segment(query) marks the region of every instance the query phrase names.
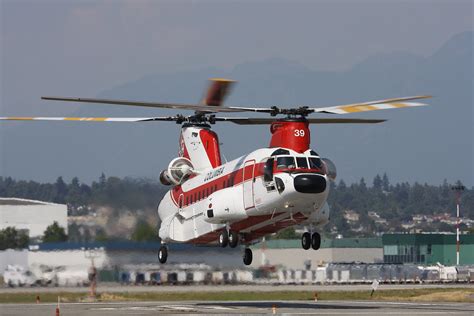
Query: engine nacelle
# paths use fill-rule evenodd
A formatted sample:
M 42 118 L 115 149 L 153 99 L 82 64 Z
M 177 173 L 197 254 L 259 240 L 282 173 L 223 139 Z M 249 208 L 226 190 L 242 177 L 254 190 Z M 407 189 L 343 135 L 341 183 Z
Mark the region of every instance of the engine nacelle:
M 193 173 L 194 175 L 194 170 L 192 162 L 188 159 L 183 157 L 179 157 L 172 160 L 168 166 L 167 170 L 163 170 L 160 174 L 160 182 L 165 185 L 179 185 L 186 181 Z
M 239 195 L 236 188 L 228 188 L 226 189 L 218 191 L 209 196 L 208 201 L 208 208 L 205 212 L 205 221 L 211 223 L 218 224 L 222 224 L 231 221 L 237 220 L 244 219 L 248 217 L 244 209 L 243 204 L 241 193 Z
M 164 185 L 171 185 L 173 184 L 167 170 L 164 170 L 160 172 L 159 178 L 160 182 Z
M 322 160 L 324 163 L 326 171 L 326 173 L 330 180 L 335 181 L 335 180 L 337 176 L 337 170 L 335 165 L 330 159 L 326 158 L 322 158 Z

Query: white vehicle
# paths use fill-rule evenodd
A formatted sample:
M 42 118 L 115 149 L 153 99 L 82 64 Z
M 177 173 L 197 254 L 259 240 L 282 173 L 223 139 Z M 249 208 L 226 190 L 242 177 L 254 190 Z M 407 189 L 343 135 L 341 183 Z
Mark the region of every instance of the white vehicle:
M 222 106 L 234 82 L 226 79 L 213 79 L 201 104 L 182 104 L 82 98 L 42 97 L 47 100 L 110 104 L 186 110 L 194 110 L 195 114 L 187 117 L 180 114 L 166 117 L 110 118 L 4 117 L 0 120 L 30 120 L 100 122 L 175 122 L 182 125 L 179 143 L 179 154 L 160 175 L 161 182 L 172 187 L 159 204 L 158 215 L 162 222 L 159 235 L 164 243 L 158 252 L 159 262 L 166 263 L 168 252 L 165 242 L 174 242 L 200 244 L 217 243 L 222 247 L 235 247 L 240 243 L 245 245 L 243 260 L 245 265 L 251 265 L 253 255 L 249 245 L 268 235 L 290 226 L 304 224 L 308 228 L 302 235 L 302 248 L 319 250 L 321 239 L 317 229 L 329 221 L 329 208 L 326 202 L 329 192 L 328 181 L 336 178 L 336 166 L 328 159 L 322 159 L 310 146 L 310 124 L 345 123 L 379 123 L 385 121 L 378 119 L 341 118 L 308 118 L 312 113 L 341 114 L 407 107 L 420 106 L 425 104 L 408 101 L 429 97 L 424 95 L 326 107 L 300 106 L 295 108 Z M 270 125 L 271 139 L 268 147 L 259 149 L 226 163 L 221 161 L 218 136 L 210 127 L 217 122 L 229 122 L 241 125 Z M 268 113 L 271 117 L 216 117 L 215 113 L 245 112 Z M 276 115 L 285 115 L 277 120 Z
M 10 287 L 14 287 L 33 286 L 38 284 L 39 280 L 31 271 L 27 270 L 20 266 L 16 265 L 8 265 L 6 270 L 4 272 L 3 276 L 5 284 Z

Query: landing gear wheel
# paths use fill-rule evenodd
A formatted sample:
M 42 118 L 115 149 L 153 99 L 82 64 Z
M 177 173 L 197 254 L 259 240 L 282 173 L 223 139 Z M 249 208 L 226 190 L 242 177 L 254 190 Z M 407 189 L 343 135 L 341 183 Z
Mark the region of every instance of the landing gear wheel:
M 243 257 L 243 261 L 245 265 L 250 265 L 252 262 L 253 257 L 252 252 L 253 251 L 249 248 L 245 248 Z
M 301 244 L 303 249 L 308 250 L 311 246 L 311 234 L 308 232 L 306 232 L 302 234 Z
M 229 237 L 227 229 L 224 229 L 219 236 L 219 245 L 224 248 L 225 247 L 228 245 L 229 241 Z
M 231 248 L 235 248 L 238 244 L 239 240 L 239 236 L 237 232 L 232 230 L 230 231 L 229 232 L 228 240 L 229 242 L 229 247 Z
M 312 249 L 316 250 L 320 249 L 321 243 L 321 238 L 320 234 L 316 232 L 312 234 L 311 243 L 311 245 Z
M 165 246 L 161 246 L 158 253 L 158 258 L 160 263 L 162 264 L 166 263 L 168 254 L 167 251 L 167 247 Z

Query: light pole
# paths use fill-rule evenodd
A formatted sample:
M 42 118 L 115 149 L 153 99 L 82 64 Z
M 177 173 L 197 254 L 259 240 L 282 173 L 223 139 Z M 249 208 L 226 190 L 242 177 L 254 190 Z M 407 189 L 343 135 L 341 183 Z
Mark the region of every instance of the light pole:
M 465 188 L 464 186 L 459 184 L 460 185 L 453 186 L 452 189 L 455 192 L 456 196 L 456 201 L 457 209 L 456 214 L 457 218 L 456 225 L 456 265 L 459 265 L 460 247 L 459 225 L 460 223 L 460 200 L 462 192 Z

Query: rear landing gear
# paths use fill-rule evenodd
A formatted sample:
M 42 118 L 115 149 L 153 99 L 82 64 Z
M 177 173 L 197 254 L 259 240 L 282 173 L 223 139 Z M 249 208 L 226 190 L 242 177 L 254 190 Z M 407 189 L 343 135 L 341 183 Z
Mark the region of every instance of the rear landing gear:
M 234 248 L 237 247 L 239 240 L 239 236 L 237 232 L 232 230 L 230 230 L 228 235 L 229 245 L 230 248 Z
M 218 243 L 220 247 L 227 247 L 227 245 L 231 248 L 236 248 L 239 242 L 239 236 L 238 232 L 231 230 L 224 229 L 220 234 L 219 236 Z
M 243 256 L 243 261 L 245 265 L 250 265 L 252 262 L 253 257 L 252 252 L 253 251 L 249 248 L 245 248 Z
M 218 239 L 219 246 L 223 247 L 223 248 L 227 246 L 229 242 L 229 235 L 227 229 L 225 229 L 220 233 L 219 237 L 219 241 Z
M 164 245 L 162 245 L 159 250 L 158 255 L 159 262 L 162 264 L 166 263 L 168 254 L 167 247 Z

